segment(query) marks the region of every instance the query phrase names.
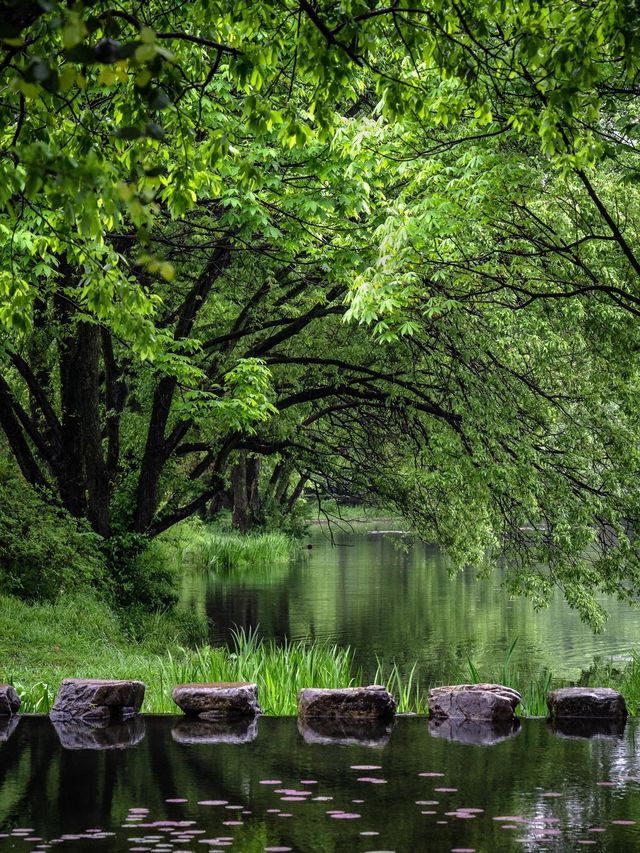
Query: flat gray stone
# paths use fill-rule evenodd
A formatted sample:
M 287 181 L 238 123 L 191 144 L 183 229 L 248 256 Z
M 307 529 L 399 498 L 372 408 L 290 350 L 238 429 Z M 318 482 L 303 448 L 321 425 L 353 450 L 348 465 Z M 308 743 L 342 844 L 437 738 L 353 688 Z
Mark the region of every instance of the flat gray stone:
M 137 716 L 130 719 L 114 723 L 106 721 L 91 724 L 86 722 L 78 721 L 53 721 L 53 725 L 64 749 L 73 750 L 120 750 L 133 747 L 143 740 L 145 736 L 145 725 L 142 716 Z
M 10 717 L 17 713 L 21 704 L 21 700 L 17 692 L 13 686 L 8 684 L 0 684 L 0 717 Z
M 130 680 L 111 680 L 68 678 L 63 680 L 50 715 L 51 720 L 116 721 L 126 719 L 139 713 L 144 698 L 145 686 L 143 682 Z
M 429 691 L 428 700 L 429 710 L 431 718 L 447 718 L 461 720 L 475 720 L 490 721 L 513 720 L 515 709 L 521 700 L 520 694 L 511 688 L 497 684 L 464 684 L 434 688 Z
M 434 717 L 428 721 L 429 734 L 434 737 L 441 738 L 454 742 L 484 746 L 492 746 L 509 739 L 518 734 L 521 728 L 518 718 L 492 721 L 488 720 L 454 719 Z
M 258 703 L 257 688 L 256 683 L 234 682 L 221 682 L 217 683 L 197 683 L 178 685 L 172 689 L 172 699 L 187 715 L 196 716 L 200 719 L 209 720 L 241 716 L 254 716 L 262 711 Z
M 298 695 L 298 714 L 302 719 L 315 718 L 328 718 L 345 720 L 374 719 L 388 719 L 394 716 L 396 709 L 396 703 L 393 697 L 383 686 L 372 685 L 364 687 L 333 689 L 307 688 L 301 690 Z
M 604 718 L 625 719 L 627 715 L 627 710 L 624 698 L 619 692 L 609 688 L 596 688 L 571 687 L 559 689 L 551 692 L 547 695 L 547 703 L 550 715 L 555 718 Z
M 359 719 L 351 720 L 324 718 L 298 718 L 298 730 L 304 741 L 309 744 L 337 746 L 354 746 L 370 748 L 383 749 L 389 742 L 394 725 L 394 720 L 374 719 Z
M 178 743 L 187 745 L 202 744 L 241 744 L 253 742 L 257 738 L 258 730 L 258 722 L 257 717 L 244 716 L 233 719 L 208 720 L 199 718 L 187 717 L 180 718 L 173 727 L 171 732 L 173 740 Z

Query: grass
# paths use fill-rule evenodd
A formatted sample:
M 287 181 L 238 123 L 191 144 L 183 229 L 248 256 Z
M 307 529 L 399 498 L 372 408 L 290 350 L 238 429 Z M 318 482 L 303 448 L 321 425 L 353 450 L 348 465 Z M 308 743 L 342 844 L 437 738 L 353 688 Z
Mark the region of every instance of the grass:
M 241 534 L 233 531 L 220 531 L 197 520 L 190 520 L 177 528 L 166 541 L 173 551 L 174 557 L 180 564 L 202 570 L 234 569 L 288 561 L 295 544 L 293 538 L 281 532 L 268 532 Z
M 254 633 L 236 632 L 232 647 L 190 649 L 180 645 L 180 636 L 171 617 L 160 614 L 149 617 L 146 624 L 149 630 L 143 642 L 132 645 L 115 614 L 88 594 L 62 598 L 54 604 L 29 605 L 9 596 L 0 597 L 0 681 L 12 683 L 21 695 L 23 712 L 48 713 L 63 677 L 127 678 L 143 680 L 147 687 L 142 711 L 150 713 L 174 713 L 178 711 L 170 696 L 174 684 L 195 681 L 255 681 L 259 686 L 260 702 L 264 713 L 279 715 L 295 714 L 297 693 L 303 686 L 342 687 L 361 681 L 359 673 L 354 673 L 351 650 L 320 643 L 287 642 L 283 647 L 261 639 Z

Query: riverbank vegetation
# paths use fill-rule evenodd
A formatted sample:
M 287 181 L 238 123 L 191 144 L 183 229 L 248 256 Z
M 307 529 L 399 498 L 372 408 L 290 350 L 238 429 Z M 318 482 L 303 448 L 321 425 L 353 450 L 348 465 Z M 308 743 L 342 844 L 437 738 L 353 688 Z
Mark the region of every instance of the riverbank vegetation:
M 46 713 L 50 708 L 63 677 L 133 678 L 146 682 L 146 693 L 143 711 L 150 713 L 179 713 L 170 696 L 174 684 L 202 681 L 255 681 L 258 685 L 262 712 L 273 715 L 295 715 L 297 692 L 303 687 L 341 687 L 369 683 L 354 665 L 352 650 L 324 643 L 287 642 L 280 646 L 253 633 L 236 632 L 229 646 L 211 647 L 199 635 L 201 626 L 187 614 L 176 617 L 176 613 L 147 615 L 131 625 L 117 618 L 109 608 L 88 593 L 62 596 L 54 603 L 27 604 L 14 597 L 0 595 L 0 680 L 13 683 L 23 698 L 23 711 Z M 456 680 L 477 682 L 492 677 L 518 690 L 524 698 L 519 712 L 526 716 L 546 716 L 546 691 L 562 685 L 545 672 L 538 679 L 523 678 L 509 669 L 507 660 L 500 673 L 478 673 L 471 664 L 470 671 Z M 405 673 L 396 665 L 379 665 L 373 681 L 386 685 L 398 701 L 399 712 L 428 714 L 427 695 L 429 685 L 419 683 L 415 675 L 416 667 Z M 640 714 L 640 656 L 636 655 L 622 672 L 598 666 L 583 682 L 610 685 L 623 692 L 631 715 Z

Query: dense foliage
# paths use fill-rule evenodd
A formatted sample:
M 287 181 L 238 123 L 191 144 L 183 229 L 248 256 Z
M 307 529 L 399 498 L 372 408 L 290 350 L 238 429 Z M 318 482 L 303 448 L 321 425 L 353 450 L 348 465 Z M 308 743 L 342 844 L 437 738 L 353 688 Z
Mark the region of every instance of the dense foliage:
M 412 3 L 211 0 L 170 9 L 157 2 L 63 4 L 4 0 L 0 84 L 0 365 L 0 419 L 5 445 L 25 481 L 92 526 L 115 553 L 190 516 L 232 506 L 237 526 L 244 530 L 290 512 L 304 490 L 332 488 L 397 506 L 423 536 L 446 547 L 454 568 L 470 562 L 483 569 L 502 556 L 510 563 L 510 587 L 544 604 L 556 587 L 595 625 L 600 625 L 599 590 L 634 598 L 640 582 L 638 546 L 631 532 L 640 512 L 638 421 L 638 165 L 640 16 L 635 3 L 598 0 L 586 4 L 549 2 Z

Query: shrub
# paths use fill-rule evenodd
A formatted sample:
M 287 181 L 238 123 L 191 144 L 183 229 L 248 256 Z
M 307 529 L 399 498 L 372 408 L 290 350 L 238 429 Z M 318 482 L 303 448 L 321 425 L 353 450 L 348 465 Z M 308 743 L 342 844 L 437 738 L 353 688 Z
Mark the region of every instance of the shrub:
M 106 580 L 104 560 L 100 548 L 102 539 L 91 530 L 86 522 L 76 519 L 50 501 L 46 495 L 30 487 L 8 463 L 0 461 L 0 577 L 3 591 L 29 601 L 40 600 L 54 600 L 65 591 L 89 586 L 103 590 Z

